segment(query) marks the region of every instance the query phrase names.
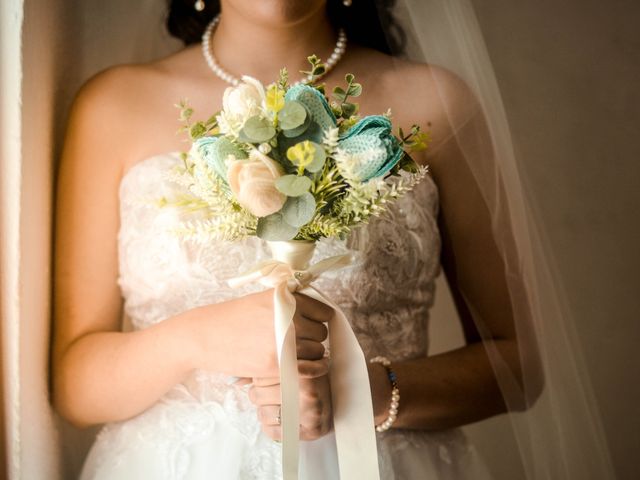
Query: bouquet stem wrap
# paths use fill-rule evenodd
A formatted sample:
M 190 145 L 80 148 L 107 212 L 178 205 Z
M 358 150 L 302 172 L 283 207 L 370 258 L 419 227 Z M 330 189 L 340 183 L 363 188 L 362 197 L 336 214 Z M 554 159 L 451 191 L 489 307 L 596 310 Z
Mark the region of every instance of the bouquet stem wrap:
M 335 313 L 328 323 L 331 356 L 329 373 L 332 396 L 333 422 L 336 439 L 340 478 L 345 479 L 361 478 L 368 480 L 379 480 L 377 451 L 372 403 L 366 360 L 353 331 L 343 312 L 320 292 L 309 284 L 325 271 L 341 268 L 351 263 L 350 254 L 331 257 L 309 266 L 316 244 L 310 241 L 284 241 L 280 242 L 268 242 L 274 259 L 260 264 L 250 271 L 229 281 L 230 286 L 234 287 L 257 281 L 266 286 L 274 288 L 274 324 L 280 372 L 281 388 L 282 464 L 284 480 L 294 480 L 298 478 L 299 443 L 298 378 L 296 340 L 293 318 L 296 308 L 293 292 L 299 291 L 332 307 Z

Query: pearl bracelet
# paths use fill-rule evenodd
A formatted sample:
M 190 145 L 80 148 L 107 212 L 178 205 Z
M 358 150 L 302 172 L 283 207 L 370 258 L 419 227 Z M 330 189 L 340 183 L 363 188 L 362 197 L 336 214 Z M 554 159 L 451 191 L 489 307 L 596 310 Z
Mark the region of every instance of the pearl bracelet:
M 391 368 L 391 363 L 388 358 L 381 356 L 377 356 L 370 359 L 370 363 L 381 363 L 385 368 L 392 387 L 391 401 L 388 416 L 381 424 L 375 427 L 377 432 L 381 433 L 389 429 L 396 420 L 399 406 L 400 394 L 397 382 L 397 377 L 395 373 Z

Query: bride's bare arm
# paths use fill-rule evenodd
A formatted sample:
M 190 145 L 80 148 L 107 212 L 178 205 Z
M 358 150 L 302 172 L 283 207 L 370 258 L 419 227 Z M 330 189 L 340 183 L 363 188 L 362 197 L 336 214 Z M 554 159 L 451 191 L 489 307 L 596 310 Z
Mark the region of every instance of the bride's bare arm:
M 53 401 L 61 414 L 78 426 L 125 419 L 142 412 L 196 367 L 245 377 L 271 377 L 277 375 L 277 363 L 273 338 L 271 292 L 267 291 L 228 302 L 197 308 L 168 319 L 143 331 L 123 333 L 119 331 L 122 303 L 118 286 L 117 235 L 119 227 L 118 194 L 123 162 L 133 149 L 131 124 L 125 121 L 136 112 L 127 112 L 126 86 L 117 75 L 107 74 L 84 87 L 74 105 L 69 125 L 59 174 L 55 247 L 54 340 L 52 355 Z M 313 360 L 322 357 L 324 351 L 321 343 L 327 331 L 321 323 L 301 318 L 327 319 L 331 310 L 313 302 L 301 302 L 308 310 L 296 316 L 296 324 L 308 340 L 301 342 L 300 357 Z
M 446 128 L 438 131 L 435 125 L 433 152 L 428 161 L 439 189 L 441 215 L 439 222 L 442 238 L 442 262 L 462 323 L 467 343 L 465 347 L 434 356 L 394 364 L 401 392 L 401 407 L 394 428 L 442 429 L 474 422 L 505 411 L 506 407 L 483 342 L 477 331 L 471 313 L 482 320 L 488 337 L 518 381 L 522 375 L 512 310 L 503 261 L 494 240 L 490 214 L 469 166 L 455 139 Z M 468 139 L 480 140 L 473 160 L 491 162 L 491 153 L 481 141 L 488 137 L 483 117 L 473 106 L 473 97 L 456 78 L 445 72 L 436 72 L 441 90 L 448 102 L 449 119 L 457 123 L 458 135 L 466 135 Z M 379 365 L 371 365 L 370 372 L 375 411 L 378 422 L 385 420 L 389 406 L 391 387 L 384 368 Z M 540 385 L 527 385 L 533 389 L 527 392 L 533 397 L 539 394 Z M 446 124 L 448 119 L 443 117 L 440 124 Z M 527 399 L 521 399 L 523 409 Z

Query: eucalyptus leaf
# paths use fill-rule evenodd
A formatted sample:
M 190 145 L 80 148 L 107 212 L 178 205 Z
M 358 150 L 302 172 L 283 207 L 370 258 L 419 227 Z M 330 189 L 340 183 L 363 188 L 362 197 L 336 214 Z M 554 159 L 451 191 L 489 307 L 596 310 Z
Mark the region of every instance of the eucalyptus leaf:
M 293 100 L 285 102 L 285 105 L 278 115 L 278 119 L 283 130 L 291 130 L 303 125 L 307 117 L 307 109 L 299 102 Z
M 287 223 L 284 219 L 282 213 L 278 212 L 268 216 L 259 218 L 257 225 L 256 233 L 259 238 L 270 241 L 284 241 L 291 240 L 298 234 L 298 228 Z
M 295 227 L 301 227 L 313 219 L 315 213 L 316 203 L 312 193 L 305 192 L 303 195 L 295 197 L 289 197 L 281 210 L 282 217 L 286 223 Z
M 296 197 L 308 192 L 312 184 L 311 180 L 307 176 L 289 175 L 284 175 L 276 180 L 275 185 L 279 191 L 290 197 Z
M 310 164 L 306 166 L 306 170 L 313 173 L 320 171 L 323 167 L 326 160 L 326 154 L 323 146 L 315 142 L 311 142 L 315 148 L 314 158 Z
M 272 138 L 273 138 L 276 132 L 274 126 L 267 120 L 257 115 L 249 118 L 245 123 L 241 133 L 252 143 L 260 143 L 267 142 Z
M 282 133 L 285 137 L 290 138 L 294 138 L 299 136 L 305 133 L 311 124 L 312 123 L 312 119 L 310 115 L 306 115 L 306 116 L 302 124 L 295 128 L 289 129 L 284 129 L 283 127 Z

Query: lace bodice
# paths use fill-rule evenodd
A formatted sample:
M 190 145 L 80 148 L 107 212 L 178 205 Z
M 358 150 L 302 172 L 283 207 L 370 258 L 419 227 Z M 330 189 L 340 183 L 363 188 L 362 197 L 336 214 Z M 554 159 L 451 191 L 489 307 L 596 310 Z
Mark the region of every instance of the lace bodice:
M 440 239 L 436 221 L 438 206 L 437 188 L 428 175 L 418 188 L 390 208 L 391 212 L 358 229 L 346 240 L 324 239 L 319 242 L 312 263 L 328 256 L 351 252 L 355 260 L 354 265 L 342 270 L 326 274 L 313 284 L 342 307 L 367 355 L 384 355 L 396 360 L 420 356 L 426 354 L 428 310 L 434 299 L 434 280 L 439 271 Z M 120 276 L 119 281 L 125 301 L 125 311 L 136 328 L 141 329 L 188 309 L 207 304 L 225 301 L 264 288 L 254 284 L 232 290 L 226 283 L 228 279 L 249 269 L 260 261 L 270 258 L 266 243 L 255 237 L 236 242 L 215 242 L 204 244 L 180 238 L 172 230 L 193 214 L 178 208 L 158 206 L 158 199 L 164 196 L 170 199 L 184 193 L 183 188 L 167 179 L 165 174 L 180 161 L 178 155 L 170 154 L 150 158 L 132 167 L 122 180 L 120 191 L 121 211 L 121 226 L 118 239 Z
M 355 262 L 345 269 L 325 274 L 313 284 L 344 310 L 367 357 L 383 354 L 394 361 L 426 355 L 428 315 L 434 298 L 434 280 L 439 271 L 440 239 L 437 224 L 438 194 L 435 182 L 428 176 L 416 189 L 391 207 L 391 211 L 357 230 L 346 240 L 320 240 L 311 263 L 333 255 L 350 252 Z M 248 270 L 258 262 L 271 257 L 266 244 L 255 237 L 236 242 L 197 243 L 177 236 L 172 230 L 193 214 L 179 208 L 158 206 L 160 197 L 175 198 L 185 191 L 167 178 L 167 172 L 180 162 L 178 154 L 162 154 L 137 163 L 125 175 L 120 185 L 119 282 L 125 302 L 125 311 L 135 329 L 143 329 L 183 311 L 207 304 L 225 301 L 264 288 L 254 284 L 232 290 L 227 284 L 228 279 Z M 195 464 L 201 465 L 203 448 L 210 455 L 221 448 L 219 439 L 224 438 L 224 448 L 237 454 L 221 453 L 203 469 L 210 472 L 226 461 L 222 476 L 205 478 L 279 479 L 279 445 L 262 434 L 254 407 L 248 400 L 246 387 L 235 386 L 230 378 L 211 372 L 197 371 L 185 382 L 176 386 L 151 408 L 130 420 L 109 424 L 101 432 L 83 472 L 83 479 L 104 478 L 136 478 L 134 465 L 143 464 L 146 478 L 189 479 L 202 477 L 191 474 Z M 407 458 L 405 451 L 416 451 L 413 461 L 439 463 L 454 468 L 458 458 L 464 458 L 467 447 L 460 431 L 433 434 L 395 430 L 378 437 L 383 479 L 410 478 L 393 474 Z M 157 460 L 145 461 L 145 455 L 156 455 Z M 149 463 L 162 464 L 149 471 Z

